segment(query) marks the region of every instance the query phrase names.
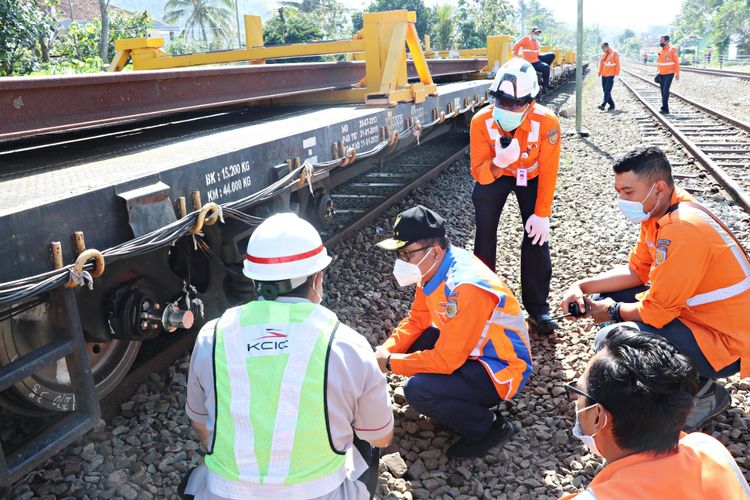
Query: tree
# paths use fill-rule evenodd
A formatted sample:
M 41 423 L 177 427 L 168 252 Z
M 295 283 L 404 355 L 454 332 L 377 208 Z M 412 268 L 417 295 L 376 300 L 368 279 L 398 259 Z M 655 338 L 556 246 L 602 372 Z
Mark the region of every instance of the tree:
M 323 32 L 312 18 L 312 14 L 307 14 L 294 7 L 280 7 L 277 12 L 264 26 L 264 44 L 268 46 L 295 43 L 300 43 L 321 40 L 324 36 Z M 276 61 L 271 59 L 269 62 L 287 62 L 310 61 L 321 61 L 321 57 L 290 58 Z
M 730 42 L 735 41 L 742 52 L 750 52 L 750 5 L 747 0 L 726 0 L 719 8 L 713 17 L 711 24 L 713 29 L 712 36 L 712 40 L 715 46 L 719 49 L 720 53 L 726 53 Z
M 618 37 L 618 40 L 621 45 L 622 46 L 628 39 L 635 38 L 636 36 L 635 32 L 633 30 L 627 29 Z
M 227 44 L 233 32 L 232 19 L 234 5 L 233 0 L 168 0 L 164 8 L 164 21 L 168 23 L 185 23 L 179 36 L 200 39 L 207 48 L 209 44 L 209 37 L 207 31 L 212 32 L 211 39 L 219 38 Z
M 0 76 L 6 76 L 16 74 L 29 74 L 40 62 L 41 56 L 44 49 L 40 48 L 40 40 L 49 40 L 50 33 L 54 33 L 55 21 L 51 14 L 51 2 L 47 0 L 38 2 L 34 1 L 20 2 L 16 0 L 0 0 L 0 65 Z
M 351 31 L 351 21 L 346 15 L 346 9 L 344 5 L 336 0 L 286 0 L 278 3 L 283 7 L 293 7 L 298 9 L 302 13 L 307 15 L 323 32 L 324 38 L 333 39 L 348 38 Z
M 457 22 L 457 40 L 459 48 L 474 48 L 486 46 L 486 37 L 492 35 L 508 35 L 515 36 L 519 33 L 513 25 L 514 9 L 507 0 L 459 0 L 456 18 Z
M 435 45 L 438 50 L 448 50 L 452 48 L 453 38 L 454 23 L 452 6 L 449 4 L 443 4 L 436 7 L 435 12 L 436 16 L 435 33 Z
M 421 39 L 426 34 L 433 34 L 433 29 L 435 22 L 435 15 L 433 9 L 426 6 L 423 0 L 374 0 L 365 11 L 370 12 L 378 12 L 392 10 L 399 10 L 403 9 L 416 12 L 416 27 L 418 35 Z

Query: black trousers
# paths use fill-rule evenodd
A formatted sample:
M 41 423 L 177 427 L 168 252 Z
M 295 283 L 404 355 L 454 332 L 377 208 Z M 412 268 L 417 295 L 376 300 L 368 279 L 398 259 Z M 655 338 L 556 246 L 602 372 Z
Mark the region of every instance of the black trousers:
M 514 192 L 519 204 L 523 226 L 533 213 L 537 196 L 538 178 L 530 179 L 526 187 L 516 186 L 515 177 L 503 176 L 491 184 L 485 185 L 476 184 L 472 194 L 472 199 L 475 211 L 476 231 L 474 254 L 495 272 L 498 223 L 504 206 L 510 193 Z M 532 244 L 532 240 L 525 231 L 521 246 L 521 273 L 522 301 L 529 315 L 536 316 L 549 313 L 548 299 L 552 269 L 548 242 L 541 246 Z
M 663 75 L 660 82 L 660 86 L 662 98 L 662 110 L 669 111 L 669 107 L 668 105 L 670 89 L 674 76 L 674 74 L 667 74 Z
M 603 97 L 602 106 L 608 105 L 614 108 L 615 104 L 612 98 L 611 93 L 614 83 L 614 76 L 603 76 L 602 79 Z
M 536 71 L 542 74 L 543 87 L 547 88 L 549 86 L 550 74 L 550 68 L 549 64 L 545 63 L 540 58 L 540 60 L 532 64 Z

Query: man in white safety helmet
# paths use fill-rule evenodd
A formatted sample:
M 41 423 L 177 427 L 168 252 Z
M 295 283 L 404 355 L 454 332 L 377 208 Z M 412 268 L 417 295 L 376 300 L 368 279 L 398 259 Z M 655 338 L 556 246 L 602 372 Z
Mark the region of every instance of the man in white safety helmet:
M 220 318 L 205 325 L 199 333 L 191 359 L 185 410 L 207 451 L 204 462 L 184 480 L 183 497 L 205 499 L 281 497 L 327 499 L 368 499 L 374 494 L 378 472 L 378 452 L 370 447 L 387 447 L 393 435 L 393 418 L 386 382 L 367 339 L 340 322 L 334 313 L 320 305 L 323 293 L 323 270 L 332 262 L 314 226 L 290 212 L 269 217 L 250 235 L 243 274 L 254 281 L 259 299 L 227 310 Z
M 491 270 L 495 271 L 498 222 L 509 193 L 514 192 L 518 202 L 525 231 L 521 248 L 521 271 L 522 301 L 529 316 L 530 326 L 541 334 L 550 334 L 558 325 L 550 318 L 548 300 L 552 268 L 548 243 L 549 226 L 560 155 L 560 125 L 555 113 L 533 101 L 539 91 L 536 72 L 531 64 L 521 58 L 513 58 L 498 69 L 488 92 L 495 102 L 480 110 L 472 119 L 470 131 L 471 174 L 476 181 L 472 196 L 475 211 L 476 229 L 474 252 Z

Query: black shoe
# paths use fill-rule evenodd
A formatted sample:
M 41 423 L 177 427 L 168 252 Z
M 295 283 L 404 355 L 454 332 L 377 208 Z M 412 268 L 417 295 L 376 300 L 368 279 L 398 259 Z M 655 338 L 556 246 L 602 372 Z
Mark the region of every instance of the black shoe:
M 684 425 L 683 430 L 687 432 L 691 432 L 701 428 L 708 420 L 722 412 L 731 405 L 731 397 L 724 387 L 712 380 L 708 380 L 695 396 L 693 408 L 689 414 Z
M 509 440 L 512 436 L 514 432 L 512 424 L 505 419 L 501 414 L 497 413 L 497 419 L 493 422 L 489 431 L 483 438 L 477 440 L 469 441 L 462 437 L 448 449 L 446 453 L 449 458 L 463 459 L 470 458 L 480 458 L 485 456 L 493 447 L 500 446 Z
M 615 110 L 615 106 L 610 106 L 608 109 L 608 111 L 612 111 Z
M 659 110 L 660 113 L 664 115 L 670 114 L 669 110 L 663 108 Z
M 530 326 L 539 334 L 544 335 L 550 335 L 553 331 L 559 327 L 558 323 L 548 314 L 541 314 L 543 315 L 530 316 L 528 320 Z
M 605 110 L 605 106 L 606 105 L 602 104 L 596 107 L 600 110 Z

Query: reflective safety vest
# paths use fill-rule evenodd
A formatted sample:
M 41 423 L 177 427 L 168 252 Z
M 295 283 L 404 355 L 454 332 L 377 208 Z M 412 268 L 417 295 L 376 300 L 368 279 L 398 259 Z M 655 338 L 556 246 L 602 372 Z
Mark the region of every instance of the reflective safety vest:
M 672 209 L 658 220 L 650 219 L 642 223 L 638 243 L 630 256 L 629 265 L 644 283 L 650 282 L 652 287 L 639 298 L 638 312 L 644 322 L 659 328 L 677 318 L 691 330 L 701 351 L 714 369 L 718 371 L 741 359 L 741 377 L 750 376 L 750 320 L 747 313 L 750 309 L 750 261 L 732 234 L 710 215 L 693 204 L 693 198 L 681 189 L 675 189 L 670 202 Z
M 657 64 L 659 74 L 679 74 L 680 70 L 679 57 L 676 48 L 668 44 L 661 49 L 658 55 Z
M 620 72 L 620 56 L 615 50 L 610 48 L 609 52 L 603 53 L 600 57 L 599 69 L 598 71 L 600 76 L 607 77 L 614 76 L 618 76 Z
M 325 402 L 327 356 L 338 322 L 335 315 L 323 307 L 309 302 L 292 303 L 269 301 L 256 301 L 229 310 L 221 317 L 216 327 L 213 352 L 216 401 L 216 422 L 211 449 L 205 460 L 209 470 L 208 487 L 213 494 L 229 498 L 257 498 L 265 496 L 286 496 L 290 498 L 307 498 L 321 496 L 337 488 L 345 479 L 345 454 L 333 449 L 330 441 Z
M 513 54 L 523 58 L 528 62 L 532 64 L 539 61 L 540 47 L 539 42 L 531 36 L 528 35 L 521 38 L 514 46 L 512 50 Z
M 525 168 L 528 180 L 539 177 L 534 213 L 540 217 L 550 217 L 558 171 L 561 144 L 560 137 L 560 123 L 553 111 L 535 102 L 533 102 L 520 126 L 512 132 L 502 131 L 493 117 L 494 105 L 489 105 L 476 113 L 472 119 L 470 133 L 471 175 L 478 183 L 484 185 L 490 184 L 500 177 L 505 176 L 515 177 L 518 169 Z M 493 164 L 496 140 L 501 136 L 518 139 L 520 150 L 518 159 L 501 170 Z

